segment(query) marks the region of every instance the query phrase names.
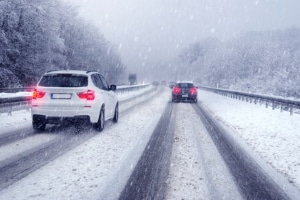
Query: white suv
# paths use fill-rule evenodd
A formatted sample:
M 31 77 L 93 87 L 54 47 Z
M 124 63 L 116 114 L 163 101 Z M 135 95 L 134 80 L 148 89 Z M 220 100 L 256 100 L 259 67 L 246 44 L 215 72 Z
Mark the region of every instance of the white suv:
M 108 85 L 107 82 L 100 73 L 91 71 L 67 70 L 61 70 L 59 71 L 52 71 L 44 74 L 38 83 L 33 93 L 31 109 L 33 129 L 41 131 L 44 130 L 47 124 L 55 124 L 66 120 L 80 125 L 84 122 L 92 123 L 97 131 L 102 131 L 104 128 L 104 121 L 110 119 L 117 123 L 119 114 L 118 103 L 117 97 L 114 91 L 116 90 L 116 85 Z

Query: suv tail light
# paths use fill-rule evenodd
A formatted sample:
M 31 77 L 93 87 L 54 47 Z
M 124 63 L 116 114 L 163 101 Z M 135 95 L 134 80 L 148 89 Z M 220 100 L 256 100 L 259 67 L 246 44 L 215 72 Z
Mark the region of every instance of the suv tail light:
M 174 87 L 173 89 L 173 93 L 177 95 L 178 94 L 180 94 L 181 90 L 181 88 L 179 87 Z
M 77 93 L 77 94 L 80 99 L 93 100 L 95 99 L 95 92 L 92 90 L 86 90 L 88 91 Z
M 195 87 L 191 87 L 193 88 L 190 88 L 189 92 L 190 90 L 190 94 L 194 95 L 197 94 L 197 89 Z
M 32 95 L 32 99 L 34 99 L 43 98 L 46 93 L 41 91 L 39 91 L 35 89 L 34 90 Z

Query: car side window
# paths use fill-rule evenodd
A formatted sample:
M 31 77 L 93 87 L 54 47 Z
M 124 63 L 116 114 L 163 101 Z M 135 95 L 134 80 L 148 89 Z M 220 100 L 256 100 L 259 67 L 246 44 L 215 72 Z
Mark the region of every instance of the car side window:
M 103 76 L 99 74 L 98 74 L 101 81 L 103 85 L 103 89 L 108 90 L 109 90 L 109 86 L 107 82 Z
M 91 77 L 96 87 L 101 88 L 99 89 L 104 89 L 103 85 L 101 80 L 97 74 L 93 74 Z

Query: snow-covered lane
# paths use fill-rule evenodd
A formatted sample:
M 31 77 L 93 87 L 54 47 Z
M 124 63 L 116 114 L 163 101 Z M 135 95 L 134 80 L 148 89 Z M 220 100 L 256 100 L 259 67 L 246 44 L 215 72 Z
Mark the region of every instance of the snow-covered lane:
M 32 137 L 28 137 L 3 146 L 1 146 L 0 157 L 0 162 L 12 157 L 16 156 L 36 147 L 37 147 L 53 140 L 57 138 L 57 135 L 41 134 L 40 135 L 36 135 Z
M 2 191 L 0 194 L 0 199 L 97 199 L 101 196 L 113 195 L 117 195 L 120 189 L 125 184 L 130 172 L 134 167 L 153 130 L 154 125 L 159 119 L 168 100 L 169 92 L 160 94 L 161 98 L 157 98 L 147 103 L 147 106 L 141 106 L 132 110 L 132 112 L 120 117 L 119 123 L 106 128 L 104 131 L 53 161 Z
M 196 200 L 201 199 L 242 199 L 235 184 L 231 175 L 213 142 L 200 119 L 200 118 L 189 103 L 180 103 L 175 105 L 177 108 L 176 123 L 173 148 L 171 160 L 171 164 L 169 177 L 167 181 L 168 189 L 166 199 L 192 199 Z

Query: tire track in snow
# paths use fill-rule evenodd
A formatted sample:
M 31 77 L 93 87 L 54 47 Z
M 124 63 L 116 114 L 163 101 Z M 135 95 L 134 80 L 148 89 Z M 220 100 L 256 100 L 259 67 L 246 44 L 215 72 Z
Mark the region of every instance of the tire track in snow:
M 169 188 L 166 199 L 216 199 L 240 199 L 239 193 L 227 168 L 199 117 L 189 103 L 178 103 L 177 107 L 176 126 L 174 140 L 170 173 L 168 181 L 168 186 Z

